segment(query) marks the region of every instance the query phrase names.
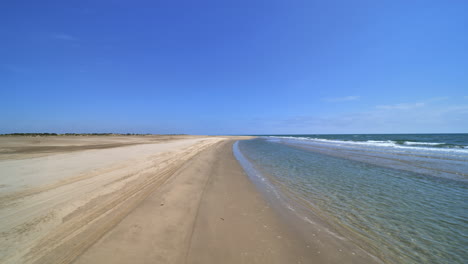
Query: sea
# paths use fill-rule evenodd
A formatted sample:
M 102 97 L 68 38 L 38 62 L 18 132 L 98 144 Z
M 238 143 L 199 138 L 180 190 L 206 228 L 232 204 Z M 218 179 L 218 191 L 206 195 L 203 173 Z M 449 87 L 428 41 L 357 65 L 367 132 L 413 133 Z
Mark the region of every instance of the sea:
M 306 224 L 318 221 L 326 222 L 338 236 L 342 236 L 384 263 L 468 263 L 468 134 L 351 134 L 347 135 L 257 135 L 255 139 L 238 141 L 233 145 L 233 152 L 255 185 L 275 195 L 276 203 Z

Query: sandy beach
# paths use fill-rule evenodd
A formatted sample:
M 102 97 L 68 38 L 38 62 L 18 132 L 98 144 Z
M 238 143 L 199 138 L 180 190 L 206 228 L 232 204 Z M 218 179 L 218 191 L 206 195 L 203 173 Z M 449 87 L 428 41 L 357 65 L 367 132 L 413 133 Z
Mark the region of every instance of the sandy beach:
M 274 210 L 250 181 L 234 157 L 232 151 L 232 144 L 241 137 L 169 136 L 111 136 L 99 137 L 72 136 L 68 137 L 0 137 L 0 263 L 7 263 L 367 263 L 375 261 L 363 252 L 313 230 L 307 236 L 294 227 L 294 221 L 288 222 Z

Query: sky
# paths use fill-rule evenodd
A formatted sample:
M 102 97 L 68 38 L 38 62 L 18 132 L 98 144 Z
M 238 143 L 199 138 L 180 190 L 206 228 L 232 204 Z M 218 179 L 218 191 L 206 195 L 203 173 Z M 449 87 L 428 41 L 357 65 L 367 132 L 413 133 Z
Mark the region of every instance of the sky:
M 104 132 L 126 133 L 245 134 L 335 134 L 370 133 L 468 133 L 468 11 L 468 1 L 395 0 L 267 1 L 130 1 L 126 0 L 38 1 L 8 0 L 0 2 L 0 133 L 31 132 L 81 133 Z

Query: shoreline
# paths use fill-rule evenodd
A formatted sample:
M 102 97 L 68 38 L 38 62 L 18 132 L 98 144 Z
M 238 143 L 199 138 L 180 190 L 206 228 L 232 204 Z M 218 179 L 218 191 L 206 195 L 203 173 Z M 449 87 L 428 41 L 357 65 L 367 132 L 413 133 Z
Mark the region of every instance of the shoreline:
M 366 244 L 356 241 L 356 237 L 343 227 L 332 224 L 334 220 L 326 217 L 319 211 L 291 198 L 286 191 L 280 184 L 271 181 L 275 178 L 270 175 L 247 160 L 238 147 L 236 142 L 233 147 L 235 157 L 241 165 L 249 179 L 256 189 L 273 209 L 278 217 L 301 239 L 308 244 L 310 249 L 316 253 L 316 258 L 320 258 L 320 263 L 384 263 L 379 258 L 372 254 L 372 248 L 368 248 Z
M 243 137 L 177 137 L 170 139 L 159 138 L 157 142 L 145 142 L 135 145 L 101 149 L 75 150 L 65 153 L 43 153 L 32 158 L 25 153 L 12 159 L 0 160 L 0 169 L 5 172 L 5 164 L 38 166 L 33 161 L 46 161 L 56 165 L 65 164 L 67 159 L 72 160 L 75 170 L 66 167 L 57 174 L 59 178 L 50 177 L 48 170 L 42 182 L 36 183 L 35 189 L 18 185 L 13 193 L 24 192 L 22 197 L 13 197 L 6 187 L 0 189 L 1 210 L 10 214 L 2 214 L 0 230 L 10 235 L 0 241 L 4 248 L 0 258 L 7 263 L 100 263 L 104 262 L 123 263 L 145 263 L 150 262 L 169 263 L 369 263 L 369 258 L 343 250 L 323 237 L 311 237 L 297 229 L 297 223 L 281 214 L 251 181 L 233 154 L 232 144 Z M 69 197 L 67 201 L 54 203 L 52 197 Z M 18 220 L 29 227 L 18 233 Z M 24 210 L 31 210 L 38 215 L 24 214 Z M 49 218 L 40 218 L 43 211 L 47 211 Z M 16 247 L 11 241 L 22 242 Z M 92 160 L 100 162 L 92 166 Z M 110 154 L 113 158 L 105 162 Z M 65 178 L 63 172 L 70 172 Z M 99 137 L 93 144 L 103 139 Z
M 168 184 L 139 205 L 121 222 L 79 257 L 74 263 L 100 263 L 104 261 L 116 263 L 126 263 L 131 262 L 144 263 L 155 261 L 162 263 L 303 263 L 312 260 L 318 260 L 311 253 L 308 246 L 278 218 L 276 214 L 249 180 L 232 154 L 232 145 L 235 140 L 228 140 L 219 143 L 190 160 L 177 172 Z M 124 246 L 125 251 L 120 250 Z
M 453 177 L 447 178 L 439 173 L 437 169 L 463 170 L 466 166 L 467 155 L 459 156 L 456 161 L 450 156 L 431 155 L 429 151 L 424 159 L 412 152 L 386 152 L 386 148 L 376 148 L 371 151 L 366 147 L 356 148 L 351 152 L 347 146 L 330 146 L 320 142 L 317 147 L 308 140 L 288 140 L 273 138 L 258 138 L 253 140 L 239 141 L 239 149 L 255 169 L 253 179 L 260 183 L 260 190 L 266 189 L 265 194 L 277 194 L 281 197 L 270 195 L 285 215 L 296 214 L 300 217 L 290 217 L 286 222 L 291 223 L 298 218 L 303 221 L 294 225 L 302 228 L 304 220 L 313 224 L 322 219 L 328 229 L 367 252 L 381 262 L 388 263 L 423 263 L 427 262 L 440 263 L 449 260 L 454 263 L 464 263 L 465 253 L 458 248 L 463 247 L 464 239 L 462 232 L 467 224 L 463 222 L 463 209 L 466 203 L 466 182 Z M 434 173 L 427 175 L 390 166 L 389 161 L 416 167 L 421 166 L 434 168 Z M 397 136 L 389 135 L 380 140 L 393 139 Z M 458 140 L 448 138 L 447 142 Z M 328 146 L 329 152 L 322 151 Z M 439 138 L 434 136 L 433 142 Z M 305 230 L 303 234 L 311 234 Z M 424 140 L 430 142 L 427 136 Z

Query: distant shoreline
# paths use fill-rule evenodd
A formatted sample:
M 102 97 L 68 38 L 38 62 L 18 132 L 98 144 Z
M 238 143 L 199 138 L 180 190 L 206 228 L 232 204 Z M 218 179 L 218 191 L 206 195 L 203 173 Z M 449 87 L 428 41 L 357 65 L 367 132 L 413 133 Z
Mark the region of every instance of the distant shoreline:
M 8 133 L 4 134 L 0 134 L 0 136 L 157 136 L 162 135 L 169 136 L 190 135 L 188 134 L 157 134 L 145 133 L 141 134 L 137 133 Z

